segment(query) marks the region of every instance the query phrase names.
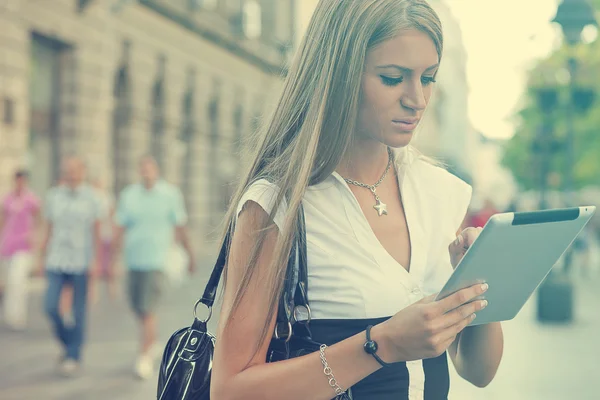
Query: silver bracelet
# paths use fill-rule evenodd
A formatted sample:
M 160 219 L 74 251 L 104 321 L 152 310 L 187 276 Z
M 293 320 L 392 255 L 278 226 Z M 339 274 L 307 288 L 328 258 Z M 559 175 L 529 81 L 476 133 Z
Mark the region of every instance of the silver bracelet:
M 327 362 L 325 354 L 325 350 L 327 347 L 327 345 L 323 344 L 320 347 L 320 357 L 323 367 L 324 367 L 323 372 L 328 379 L 329 384 L 334 391 L 337 396 L 344 394 L 345 392 L 338 383 L 335 378 L 332 371 Z

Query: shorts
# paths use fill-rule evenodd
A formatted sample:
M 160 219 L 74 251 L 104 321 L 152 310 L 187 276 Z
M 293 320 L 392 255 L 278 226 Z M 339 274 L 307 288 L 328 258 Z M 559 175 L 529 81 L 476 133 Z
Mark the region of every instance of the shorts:
M 128 295 L 131 307 L 137 316 L 142 317 L 155 312 L 162 294 L 165 278 L 162 271 L 148 271 L 130 270 L 128 276 Z

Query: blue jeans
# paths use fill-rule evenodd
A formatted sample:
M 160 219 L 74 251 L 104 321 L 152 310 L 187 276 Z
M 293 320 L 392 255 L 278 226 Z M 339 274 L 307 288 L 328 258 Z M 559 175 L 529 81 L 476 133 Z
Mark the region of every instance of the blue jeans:
M 87 272 L 76 274 L 72 274 L 60 272 L 48 271 L 47 274 L 48 287 L 45 299 L 45 311 L 49 318 L 52 324 L 56 338 L 64 345 L 66 352 L 66 358 L 79 361 L 81 357 L 81 348 L 84 341 L 86 309 L 87 298 L 88 278 Z M 74 326 L 66 326 L 59 310 L 60 295 L 63 287 L 66 283 L 70 283 L 73 288 L 73 309 Z

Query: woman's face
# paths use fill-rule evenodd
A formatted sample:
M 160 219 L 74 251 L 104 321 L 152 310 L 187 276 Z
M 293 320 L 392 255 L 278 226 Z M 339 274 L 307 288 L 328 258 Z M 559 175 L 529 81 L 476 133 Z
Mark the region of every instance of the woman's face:
M 417 30 L 408 30 L 370 50 L 367 54 L 364 74 L 362 81 L 362 93 L 358 119 L 359 139 L 376 140 L 392 147 L 402 147 L 408 145 L 430 99 L 439 63 L 439 57 L 433 41 L 428 34 Z

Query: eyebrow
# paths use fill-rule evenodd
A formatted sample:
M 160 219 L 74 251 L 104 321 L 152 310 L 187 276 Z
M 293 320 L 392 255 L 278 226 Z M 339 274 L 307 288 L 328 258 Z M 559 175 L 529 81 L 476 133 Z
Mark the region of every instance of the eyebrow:
M 394 64 L 390 64 L 388 65 L 384 65 L 375 67 L 378 69 L 386 69 L 393 68 L 401 71 L 407 73 L 412 73 L 413 69 L 406 67 L 401 66 Z M 425 69 L 426 72 L 431 71 L 439 67 L 439 63 L 436 64 L 431 66 Z

